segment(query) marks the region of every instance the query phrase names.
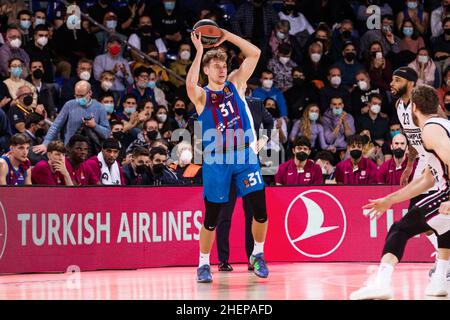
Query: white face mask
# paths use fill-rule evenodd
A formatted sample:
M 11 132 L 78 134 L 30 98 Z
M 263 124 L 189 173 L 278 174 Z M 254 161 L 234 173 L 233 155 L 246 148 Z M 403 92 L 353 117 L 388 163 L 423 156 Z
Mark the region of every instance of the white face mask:
M 321 57 L 321 54 L 317 53 L 312 53 L 311 56 L 311 60 L 316 63 L 320 61 Z
M 273 80 L 269 79 L 264 80 L 262 82 L 262 86 L 267 89 L 271 89 L 273 85 Z
M 48 41 L 48 38 L 46 37 L 39 37 L 36 41 L 40 46 L 45 47 L 43 46 L 47 45 Z
M 81 80 L 89 81 L 89 80 L 91 76 L 90 72 L 86 71 L 82 71 L 79 76 Z
M 418 58 L 418 62 L 419 62 L 423 64 L 429 63 L 428 62 L 429 58 L 427 57 L 429 56 L 419 55 Z
M 113 83 L 109 81 L 102 81 L 101 84 L 102 89 L 106 91 L 108 91 L 113 85 Z
M 186 149 L 182 151 L 180 156 L 179 159 L 182 164 L 189 164 L 191 161 L 193 157 L 193 155 L 191 151 Z
M 184 50 L 186 51 L 182 51 L 180 54 L 180 58 L 183 60 L 189 60 L 191 56 L 191 55 L 190 51 Z
M 370 107 L 371 112 L 376 113 L 374 114 L 378 114 L 381 110 L 381 106 L 377 104 L 375 104 Z
M 159 121 L 163 123 L 164 122 L 167 120 L 167 114 L 159 114 L 156 116 Z
M 21 45 L 22 44 L 21 39 L 17 38 L 10 41 L 10 43 L 11 47 L 15 48 L 19 48 Z
M 290 58 L 288 57 L 279 57 L 280 62 L 283 64 L 287 64 L 289 62 Z
M 334 76 L 330 79 L 332 80 L 330 81 L 333 86 L 337 87 L 341 84 L 341 80 L 342 81 L 340 76 Z
M 359 90 L 366 91 L 368 88 L 368 83 L 365 81 L 358 81 L 358 83 L 357 83 L 359 88 L 361 89 Z

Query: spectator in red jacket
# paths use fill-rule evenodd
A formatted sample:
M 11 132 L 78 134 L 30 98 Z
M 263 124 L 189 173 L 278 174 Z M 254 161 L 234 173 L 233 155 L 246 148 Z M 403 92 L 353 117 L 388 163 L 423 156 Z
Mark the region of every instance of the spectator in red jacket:
M 365 157 L 363 157 L 362 152 L 364 144 L 364 137 L 360 135 L 351 135 L 347 140 L 347 149 L 351 156 L 352 157 L 339 163 L 336 167 L 335 177 L 338 184 L 358 185 L 377 184 L 377 168 L 374 162 Z
M 393 154 L 393 158 L 384 162 L 378 170 L 378 182 L 382 184 L 400 185 L 400 179 L 407 165 L 407 156 L 406 152 L 407 148 L 407 140 L 405 136 L 401 133 L 394 136 L 392 140 L 391 149 Z M 410 176 L 410 182 L 412 179 L 416 166 L 417 162 L 415 161 L 412 174 Z
M 55 140 L 49 143 L 47 150 L 48 161 L 44 160 L 39 161 L 36 165 L 32 170 L 32 184 L 43 185 L 58 185 L 73 186 L 74 184 L 70 174 L 66 167 L 66 163 L 65 159 L 66 149 L 62 141 Z
M 125 185 L 125 178 L 123 174 L 121 165 L 120 165 L 117 160 L 121 148 L 117 140 L 113 138 L 108 138 L 103 142 L 102 147 L 102 151 L 97 155 L 90 158 L 85 164 L 91 169 L 102 185 Z
M 280 165 L 275 176 L 275 181 L 277 185 L 303 185 L 322 184 L 323 180 L 322 171 L 320 166 L 314 163 L 314 161 L 308 159 L 311 153 L 311 142 L 307 137 L 301 136 L 294 141 L 294 145 L 292 151 L 295 156 L 295 158 Z

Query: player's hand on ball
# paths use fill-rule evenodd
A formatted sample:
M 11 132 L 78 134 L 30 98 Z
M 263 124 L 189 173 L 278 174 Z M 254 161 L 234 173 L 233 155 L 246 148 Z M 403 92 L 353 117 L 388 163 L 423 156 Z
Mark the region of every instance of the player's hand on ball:
M 390 201 L 385 197 L 386 198 L 382 198 L 374 200 L 369 200 L 369 203 L 362 207 L 364 209 L 369 209 L 369 211 L 364 213 L 365 216 L 369 216 L 371 220 L 376 219 L 382 216 L 391 206 L 392 205 Z
M 194 32 L 192 32 L 191 35 L 191 41 L 192 41 L 197 52 L 203 52 L 203 45 L 201 39 L 201 33 L 198 33 L 198 35 Z
M 227 33 L 229 32 L 223 29 L 220 29 L 222 33 L 222 34 L 221 38 L 217 41 L 218 42 L 214 44 L 214 47 L 216 47 L 220 46 L 223 42 L 227 40 Z
M 439 213 L 445 215 L 449 215 L 450 213 L 450 201 L 446 201 L 446 202 L 441 203 L 439 210 Z

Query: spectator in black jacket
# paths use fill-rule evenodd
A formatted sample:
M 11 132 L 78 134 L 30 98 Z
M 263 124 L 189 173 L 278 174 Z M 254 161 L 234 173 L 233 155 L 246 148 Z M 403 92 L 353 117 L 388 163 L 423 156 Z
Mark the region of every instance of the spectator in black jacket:
M 54 59 L 53 54 L 48 44 L 49 40 L 49 28 L 45 25 L 38 25 L 34 30 L 34 41 L 28 43 L 24 49 L 28 54 L 31 61 L 36 60 L 42 61 L 45 72 L 42 78 L 43 81 L 47 83 L 54 83 L 54 78 L 53 61 Z
M 178 180 L 176 174 L 169 170 L 167 166 L 167 149 L 160 147 L 152 147 L 150 154 L 150 164 L 151 172 L 153 180 L 153 186 L 170 185 L 180 185 L 184 184 L 183 181 Z
M 47 156 L 45 155 L 35 153 L 32 149 L 33 146 L 41 144 L 45 135 L 47 130 L 47 126 L 46 126 L 44 117 L 42 115 L 35 113 L 30 113 L 25 120 L 25 130 L 24 134 L 31 139 L 30 147 L 28 155 L 28 158 L 33 166 L 37 164 L 40 160 L 47 160 Z
M 145 148 L 138 147 L 133 150 L 131 163 L 124 166 L 123 169 L 123 173 L 125 177 L 126 185 L 152 185 L 152 180 L 150 172 L 150 155 L 149 150 Z
M 48 118 L 55 119 L 57 114 L 58 96 L 58 92 L 53 84 L 47 83 L 42 79 L 45 73 L 45 69 L 42 61 L 38 60 L 32 60 L 30 64 L 30 70 L 31 72 L 27 80 L 35 86 L 38 94 L 38 98 L 37 105 L 42 104 L 44 107 Z

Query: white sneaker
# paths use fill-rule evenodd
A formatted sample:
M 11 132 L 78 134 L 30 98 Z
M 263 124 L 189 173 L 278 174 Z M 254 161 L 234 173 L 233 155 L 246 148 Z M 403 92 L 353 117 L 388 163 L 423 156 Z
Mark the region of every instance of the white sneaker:
M 386 287 L 382 288 L 375 285 L 369 285 L 361 288 L 356 291 L 352 292 L 350 296 L 350 300 L 388 300 L 393 298 L 393 293 L 391 288 L 390 287 Z
M 447 283 L 445 279 L 441 280 L 432 277 L 429 283 L 426 288 L 425 293 L 428 296 L 446 296 L 448 295 L 447 288 Z

